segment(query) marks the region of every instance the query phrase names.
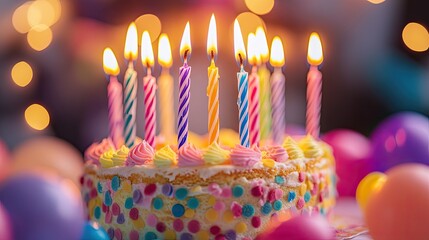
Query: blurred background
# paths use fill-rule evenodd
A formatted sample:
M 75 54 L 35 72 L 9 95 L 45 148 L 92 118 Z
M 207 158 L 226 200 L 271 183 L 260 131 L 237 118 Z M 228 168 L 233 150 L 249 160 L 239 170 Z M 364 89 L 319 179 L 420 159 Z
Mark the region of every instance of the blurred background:
M 173 57 L 173 65 L 170 70 L 178 87 L 178 68 L 183 64 L 179 56 L 179 46 L 185 24 L 190 21 L 193 53 L 189 63 L 192 67 L 192 80 L 189 130 L 202 134 L 207 133 L 207 113 L 207 99 L 206 95 L 208 58 L 206 54 L 206 39 L 211 13 L 216 15 L 218 34 L 218 57 L 216 62 L 220 75 L 220 122 L 222 128 L 238 129 L 236 73 L 239 69 L 235 62 L 233 46 L 233 20 L 239 18 L 244 37 L 260 25 L 265 27 L 269 44 L 275 35 L 279 35 L 284 43 L 286 62 L 284 70 L 286 78 L 286 124 L 304 125 L 306 102 L 307 47 L 309 34 L 315 30 L 321 35 L 325 59 L 321 69 L 323 76 L 323 92 L 321 126 L 322 133 L 337 128 L 347 128 L 368 135 L 380 121 L 393 113 L 403 111 L 414 111 L 429 116 L 429 16 L 427 12 L 429 4 L 419 0 L 331 0 L 327 1 L 311 0 L 170 0 L 158 1 L 136 0 L 121 1 L 115 0 L 37 0 L 33 1 L 13 0 L 1 0 L 0 5 L 0 109 L 0 138 L 12 149 L 24 140 L 36 135 L 52 135 L 66 140 L 82 151 L 94 141 L 102 139 L 108 135 L 107 84 L 102 65 L 102 52 L 105 47 L 111 47 L 115 53 L 121 69 L 118 80 L 122 81 L 126 67 L 123 52 L 127 27 L 131 21 L 136 21 L 140 37 L 144 29 L 150 32 L 156 59 L 159 34 L 164 32 L 169 35 Z M 144 135 L 142 76 L 146 75 L 139 59 L 136 64 L 139 82 L 137 128 L 138 137 Z M 159 76 L 161 68 L 157 63 L 153 70 L 155 76 Z M 174 98 L 177 106 L 177 87 Z

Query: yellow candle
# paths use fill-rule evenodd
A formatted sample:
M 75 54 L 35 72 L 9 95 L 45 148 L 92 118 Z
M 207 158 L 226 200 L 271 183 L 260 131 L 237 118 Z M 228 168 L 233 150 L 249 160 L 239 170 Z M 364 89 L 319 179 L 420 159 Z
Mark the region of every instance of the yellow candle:
M 217 44 L 216 23 L 214 15 L 212 15 L 210 22 L 208 34 L 207 45 L 207 52 L 211 60 L 211 64 L 208 68 L 208 85 L 207 89 L 208 103 L 208 122 L 209 144 L 215 143 L 213 142 L 219 143 L 219 76 L 218 69 L 215 64 L 215 58 L 217 54 Z
M 168 37 L 166 34 L 161 34 L 159 41 L 158 50 L 158 61 L 162 68 L 162 72 L 158 80 L 159 95 L 160 113 L 160 133 L 166 140 L 170 141 L 175 133 L 174 121 L 175 117 L 173 107 L 174 109 L 173 92 L 173 79 L 169 72 L 169 68 L 171 67 L 172 63 L 172 58 L 171 49 Z

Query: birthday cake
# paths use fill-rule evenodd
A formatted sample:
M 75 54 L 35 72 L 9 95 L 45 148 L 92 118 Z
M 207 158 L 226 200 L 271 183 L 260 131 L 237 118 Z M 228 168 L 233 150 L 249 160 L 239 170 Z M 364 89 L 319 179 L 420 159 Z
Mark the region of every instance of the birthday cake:
M 207 93 L 209 100 L 208 134 L 202 138 L 188 131 L 188 120 L 191 68 L 187 63 L 191 50 L 188 22 L 183 35 L 180 53 L 184 62 L 179 71 L 179 99 L 177 137 L 174 132 L 174 115 L 172 111 L 171 77 L 161 76 L 159 80 L 161 123 L 161 135 L 156 138 L 156 81 L 150 70 L 154 63 L 150 37 L 146 31 L 142 36 L 142 63 L 147 69 L 147 74 L 143 79 L 145 114 L 145 132 L 144 141 L 135 137 L 136 95 L 136 74 L 132 64 L 137 54 L 135 49 L 131 54 L 126 44 L 125 57 L 130 61 L 125 75 L 123 89 L 116 77 L 119 71 L 113 52 L 107 48 L 104 55 L 105 72 L 109 77 L 108 91 L 109 103 L 109 137 L 90 146 L 85 153 L 85 170 L 82 180 L 82 192 L 87 208 L 88 218 L 98 223 L 105 228 L 111 239 L 229 239 L 252 239 L 269 228 L 273 219 L 286 219 L 297 214 L 311 214 L 316 212 L 327 216 L 335 203 L 335 164 L 330 147 L 318 139 L 319 129 L 320 92 L 321 74 L 314 65 L 308 77 L 311 100 L 307 112 L 307 136 L 285 136 L 284 105 L 284 77 L 281 71 L 284 61 L 280 37 L 273 40 L 271 65 L 276 68 L 272 76 L 265 66 L 266 58 L 262 57 L 262 65 L 257 56 L 258 39 L 265 38 L 263 30 L 249 35 L 248 47 L 249 61 L 253 66 L 250 77 L 243 67 L 246 54 L 237 20 L 234 25 L 234 38 L 242 41 L 235 41 L 236 59 L 242 69 L 237 74 L 238 87 L 239 133 L 228 131 L 219 131 L 219 71 L 215 64 L 215 57 L 217 50 L 216 41 L 208 41 L 207 52 L 211 59 L 208 75 L 209 79 Z M 210 21 L 209 36 L 216 38 L 214 15 Z M 171 66 L 171 61 L 158 60 L 164 69 Z M 159 49 L 170 51 L 168 46 Z M 268 46 L 264 56 L 268 56 Z M 270 98 L 270 83 L 272 94 Z

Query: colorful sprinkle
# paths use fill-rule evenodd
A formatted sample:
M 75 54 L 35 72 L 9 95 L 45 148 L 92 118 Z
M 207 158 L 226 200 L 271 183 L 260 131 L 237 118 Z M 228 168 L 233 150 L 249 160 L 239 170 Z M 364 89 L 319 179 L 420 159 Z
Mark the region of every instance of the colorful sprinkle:
M 253 206 L 249 204 L 247 204 L 242 207 L 242 215 L 246 218 L 252 217 L 255 211 Z
M 133 206 L 133 198 L 129 197 L 130 198 L 127 198 L 124 205 L 126 209 L 131 209 Z
M 292 202 L 295 198 L 296 197 L 296 193 L 294 191 L 290 191 L 288 195 L 288 202 Z
M 196 239 L 201 240 L 209 240 L 210 238 L 210 236 L 208 232 L 206 231 L 199 231 L 196 235 Z
M 149 214 L 147 217 L 146 222 L 148 226 L 155 227 L 158 221 L 157 217 L 155 217 L 157 216 L 153 214 Z
M 211 227 L 210 228 L 210 232 L 212 235 L 216 235 L 220 233 L 221 230 L 219 226 L 215 225 Z
M 199 204 L 199 202 L 197 198 L 193 197 L 192 197 L 190 198 L 189 198 L 187 202 L 187 206 L 191 209 L 194 209 L 198 208 Z
M 298 200 L 296 204 L 296 206 L 299 210 L 303 208 L 305 203 L 305 200 L 301 197 L 299 198 L 298 199 Z
M 193 233 L 197 233 L 200 229 L 200 223 L 196 220 L 191 220 L 188 224 L 188 228 L 189 232 Z
M 237 236 L 236 237 L 236 232 L 233 230 L 228 230 L 224 235 L 227 240 L 235 240 Z
M 172 208 L 172 212 L 173 216 L 178 217 L 184 216 L 183 215 L 185 211 L 185 209 L 183 205 L 179 204 L 175 204 Z
M 104 202 L 106 206 L 111 206 L 112 204 L 112 199 L 110 193 L 110 191 L 106 191 L 105 196 Z
M 111 184 L 112 190 L 116 192 L 119 189 L 120 185 L 120 178 L 118 176 L 114 176 L 111 181 Z
M 145 240 L 153 240 L 157 239 L 157 235 L 153 232 L 147 232 L 145 235 Z
M 233 187 L 232 192 L 233 196 L 237 198 L 242 196 L 244 192 L 244 188 L 240 185 L 237 185 Z
M 96 206 L 94 209 L 94 217 L 97 219 L 99 219 L 101 215 L 101 210 L 99 206 Z
M 153 205 L 154 209 L 158 210 L 162 209 L 162 208 L 164 204 L 163 205 L 163 200 L 160 198 L 157 197 L 153 199 Z
M 223 215 L 223 220 L 227 223 L 232 222 L 234 219 L 234 213 L 233 215 L 232 211 L 228 210 L 224 212 Z
M 276 200 L 281 199 L 283 196 L 283 190 L 279 189 L 273 189 L 269 192 L 268 196 L 268 200 L 271 202 L 275 201 Z
M 193 236 L 189 233 L 183 233 L 182 235 L 181 233 L 180 240 L 193 240 Z
M 173 223 L 173 227 L 176 232 L 181 232 L 183 230 L 184 226 L 183 221 L 180 219 L 175 219 Z
M 136 208 L 132 208 L 129 213 L 129 217 L 133 220 L 137 220 L 139 215 L 139 210 Z
M 213 206 L 216 202 L 216 198 L 214 196 L 210 196 L 208 200 L 208 204 L 209 206 Z
M 222 189 L 221 197 L 226 198 L 230 198 L 232 195 L 232 190 L 228 187 L 226 187 Z
M 129 235 L 130 240 L 139 240 L 139 233 L 137 232 L 138 231 L 132 230 Z
M 149 196 L 155 193 L 156 189 L 156 184 L 152 184 L 154 183 L 147 185 L 144 190 L 144 194 L 146 195 L 150 195 Z
M 285 181 L 283 176 L 276 176 L 275 178 L 275 182 L 280 185 L 284 184 Z
M 117 223 L 119 224 L 123 224 L 125 222 L 125 218 L 123 213 L 120 213 L 117 218 Z
M 207 211 L 205 215 L 206 219 L 211 222 L 215 222 L 217 220 L 218 216 L 218 215 L 217 211 L 211 208 L 212 209 L 207 210 Z
M 242 206 L 236 202 L 233 202 L 231 206 L 231 210 L 234 216 L 236 217 L 240 217 L 242 214 Z
M 115 230 L 114 234 L 117 240 L 122 240 L 122 233 L 120 229 L 118 228 L 116 229 Z
M 283 204 L 282 203 L 280 200 L 275 200 L 277 201 L 274 201 L 273 205 L 273 209 L 277 211 L 281 210 Z
M 109 224 L 110 223 L 112 222 L 112 215 L 111 211 L 108 211 L 105 216 L 105 222 Z
M 261 207 L 261 210 L 262 214 L 267 215 L 271 212 L 272 208 L 271 203 L 267 202 Z
M 101 184 L 99 181 L 97 184 L 97 189 L 99 193 L 102 193 L 102 189 L 103 189 Z
M 259 197 L 263 195 L 263 190 L 262 186 L 256 186 L 252 188 L 251 191 L 252 196 L 257 197 Z
M 166 230 L 164 234 L 164 239 L 176 239 L 176 232 L 172 230 Z
M 134 203 L 139 203 L 142 197 L 142 194 L 140 190 L 136 189 L 135 191 L 134 189 L 133 195 L 133 199 Z
M 172 196 L 173 192 L 173 188 L 172 185 L 167 183 L 168 184 L 164 184 L 162 187 L 162 192 L 164 195 L 169 197 Z
M 243 233 L 247 231 L 247 227 L 246 223 L 242 222 L 240 222 L 235 225 L 235 229 L 237 233 Z
M 255 229 L 256 228 L 260 227 L 261 223 L 261 220 L 259 216 L 254 216 L 251 220 L 252 225 Z
M 305 180 L 305 176 L 304 172 L 299 172 L 298 179 L 301 183 L 302 182 Z
M 118 216 L 120 213 L 120 208 L 118 204 L 117 203 L 113 203 L 112 208 L 112 213 L 114 216 Z
M 195 214 L 195 210 L 191 209 L 186 209 L 185 213 L 184 214 L 185 217 L 188 218 L 193 218 Z
M 215 210 L 220 212 L 224 210 L 225 208 L 225 203 L 222 201 L 217 201 L 213 207 Z
M 162 233 L 165 232 L 166 228 L 166 225 L 162 222 L 160 222 L 156 224 L 156 228 L 158 232 Z
M 304 195 L 304 199 L 306 203 L 311 199 L 311 195 L 309 191 L 307 191 Z
M 262 162 L 264 166 L 268 168 L 272 168 L 275 167 L 275 161 L 272 159 L 262 159 Z
M 114 237 L 114 229 L 111 227 L 110 227 L 107 232 L 109 236 L 110 239 L 113 239 Z
M 103 202 L 102 204 L 102 210 L 105 214 L 108 210 L 108 208 Z
M 215 239 L 216 240 L 227 240 L 223 234 L 220 234 L 216 236 Z
M 179 200 L 184 200 L 186 198 L 188 194 L 188 190 L 185 188 L 181 188 L 177 189 L 175 193 L 175 197 Z

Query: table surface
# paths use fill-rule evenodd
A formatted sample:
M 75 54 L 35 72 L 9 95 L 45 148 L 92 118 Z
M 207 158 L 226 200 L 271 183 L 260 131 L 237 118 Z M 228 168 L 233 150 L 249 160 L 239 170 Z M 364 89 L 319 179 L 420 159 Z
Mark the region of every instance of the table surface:
M 373 239 L 368 233 L 368 231 L 364 223 L 362 213 L 358 206 L 358 205 L 354 198 L 348 197 L 343 197 L 338 199 L 331 218 L 330 219 L 331 224 L 337 229 L 337 239 L 369 240 Z

